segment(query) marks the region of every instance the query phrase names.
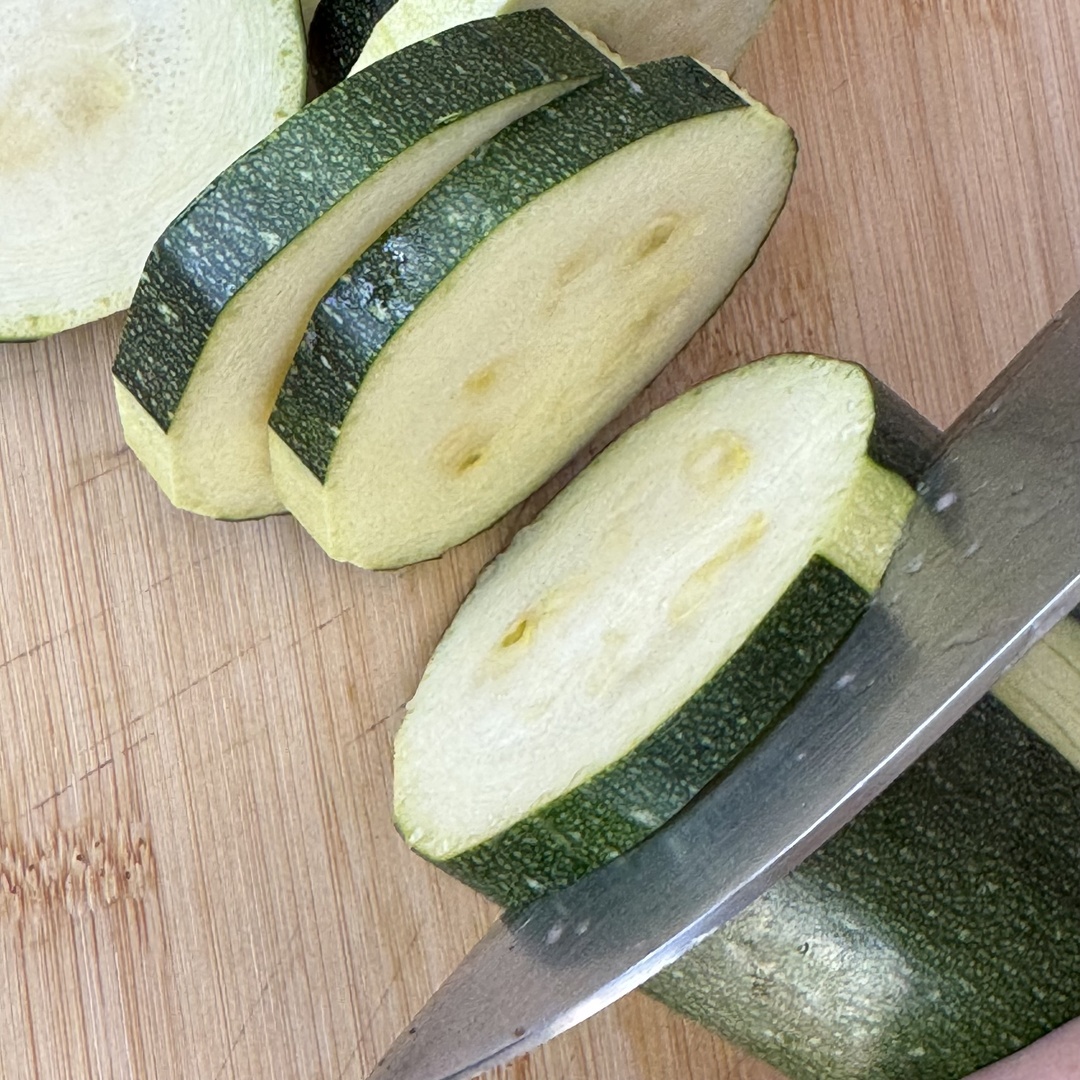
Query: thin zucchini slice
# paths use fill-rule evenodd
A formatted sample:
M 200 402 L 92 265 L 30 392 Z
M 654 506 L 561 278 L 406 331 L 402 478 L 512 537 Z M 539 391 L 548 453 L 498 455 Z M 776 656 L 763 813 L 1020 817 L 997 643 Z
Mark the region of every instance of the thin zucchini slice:
M 280 499 L 332 557 L 370 568 L 394 567 L 432 557 L 484 529 L 542 483 L 643 387 L 712 314 L 754 257 L 784 202 L 794 163 L 794 140 L 783 122 L 690 59 L 676 58 L 609 75 L 516 122 L 455 169 L 360 258 L 317 308 L 271 415 L 270 459 Z
M 647 985 L 648 992 L 773 1064 L 792 1080 L 864 1080 L 869 1077 L 956 1080 L 1021 1048 L 1080 1014 L 1080 687 L 1080 624 L 1071 618 L 1056 628 L 988 697 L 850 825 L 735 920 Z M 1072 754 L 1071 762 L 1033 732 L 1046 729 Z
M 104 316 L 128 306 L 150 248 L 169 222 L 222 169 L 303 105 L 306 86 L 303 29 L 297 0 L 76 0 L 69 2 L 5 3 L 0 57 L 0 339 L 39 338 Z
M 169 228 L 150 256 L 125 329 L 113 371 L 126 440 L 176 506 L 212 516 L 239 520 L 281 511 L 270 476 L 265 423 L 315 304 L 362 251 L 437 180 L 503 126 L 610 68 L 610 61 L 548 12 L 537 10 L 458 27 L 399 53 L 318 99 L 226 171 Z
M 560 494 L 483 575 L 436 650 L 407 712 L 395 744 L 395 810 L 397 825 L 413 849 L 505 906 L 516 908 L 552 888 L 566 884 L 642 840 L 678 810 L 772 724 L 858 617 L 883 572 L 915 495 L 905 481 L 869 457 L 878 424 L 873 386 L 859 367 L 817 357 L 788 355 L 750 365 L 690 391 L 623 435 Z
M 395 0 L 322 0 L 319 57 L 334 55 L 341 78 L 349 69 L 358 70 L 403 47 L 457 23 L 529 7 L 546 6 L 575 25 L 593 33 L 633 64 L 675 55 L 690 55 L 720 69 L 731 71 L 742 52 L 769 14 L 775 0 L 668 0 L 660 6 L 651 0 Z

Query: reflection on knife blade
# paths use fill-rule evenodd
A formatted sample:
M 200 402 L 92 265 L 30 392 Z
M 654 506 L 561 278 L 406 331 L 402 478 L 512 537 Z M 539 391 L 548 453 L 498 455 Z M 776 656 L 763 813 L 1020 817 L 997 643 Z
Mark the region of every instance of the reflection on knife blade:
M 644 991 L 773 1066 L 791 1080 L 863 1080 L 867 1077 L 960 1080 L 1080 1015 L 1080 685 L 1080 620 L 1067 617 L 1046 636 L 933 746 L 855 818 L 730 922 L 643 986 Z M 1029 1077 L 1048 1080 L 1047 1071 L 1034 1068 Z
M 731 918 L 839 829 L 949 728 L 1029 646 L 1080 600 L 1080 293 L 950 429 L 943 454 L 929 472 L 905 534 L 877 598 L 854 632 L 789 717 L 708 795 L 630 854 L 493 928 L 428 1004 L 373 1075 L 373 1080 L 452 1080 L 504 1062 L 574 1025 L 639 985 Z

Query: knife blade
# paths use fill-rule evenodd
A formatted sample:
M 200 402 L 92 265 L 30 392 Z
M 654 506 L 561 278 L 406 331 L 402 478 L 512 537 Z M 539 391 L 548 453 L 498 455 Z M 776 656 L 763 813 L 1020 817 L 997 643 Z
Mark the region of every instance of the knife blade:
M 497 922 L 393 1045 L 370 1080 L 457 1080 L 508 1061 L 587 1018 L 650 978 L 739 912 L 852 818 L 966 712 L 1013 662 L 1080 600 L 1080 293 L 1076 294 L 948 431 L 942 452 L 929 471 L 880 591 L 850 636 L 785 720 L 725 778 L 642 845 L 571 886 Z

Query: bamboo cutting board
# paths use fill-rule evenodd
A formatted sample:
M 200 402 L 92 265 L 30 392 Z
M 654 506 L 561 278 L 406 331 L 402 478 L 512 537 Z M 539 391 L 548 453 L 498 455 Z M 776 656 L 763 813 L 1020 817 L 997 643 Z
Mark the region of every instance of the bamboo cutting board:
M 122 444 L 108 371 L 122 321 L 118 317 L 35 344 L 0 346 L 0 1073 L 4 1079 L 360 1079 L 495 915 L 491 907 L 406 852 L 390 823 L 391 738 L 432 648 L 481 567 L 589 455 L 486 535 L 432 563 L 386 575 L 332 564 L 288 518 L 225 525 L 173 511 Z M 740 81 L 793 124 L 802 148 L 790 204 L 758 260 L 718 317 L 590 451 L 647 410 L 707 376 L 775 350 L 814 350 L 862 361 L 941 425 L 948 422 L 1080 285 L 1080 11 L 1071 0 L 780 0 L 778 12 L 739 66 Z M 638 994 L 499 1075 L 516 1080 L 766 1080 L 777 1075 Z

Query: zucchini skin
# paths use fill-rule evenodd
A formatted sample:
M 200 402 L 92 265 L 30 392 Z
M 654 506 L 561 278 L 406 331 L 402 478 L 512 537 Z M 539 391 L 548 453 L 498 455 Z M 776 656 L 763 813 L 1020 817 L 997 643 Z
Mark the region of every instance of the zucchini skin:
M 869 602 L 869 595 L 826 559 L 815 555 L 754 632 L 718 672 L 630 754 L 604 772 L 494 838 L 452 858 L 435 864 L 509 910 L 518 910 L 547 892 L 567 885 L 645 839 L 686 804 L 719 773 L 732 765 L 770 726 L 846 634 Z
M 867 370 L 866 372 L 874 398 L 876 417 L 875 427 L 868 448 L 868 455 L 879 464 L 901 476 L 913 486 L 917 485 L 942 448 L 943 433 L 901 396 Z
M 360 56 L 377 22 L 393 7 L 396 0 L 321 0 L 315 12 L 309 29 L 308 48 L 309 68 L 318 92 L 323 93 L 345 79 Z
M 276 254 L 357 186 L 406 149 L 459 114 L 472 113 L 522 91 L 573 78 L 596 76 L 611 70 L 610 61 L 549 12 L 539 9 L 451 28 L 442 35 L 398 52 L 319 98 L 226 170 L 165 232 L 148 259 L 123 332 L 113 373 L 166 433 L 215 323 L 235 294 Z
M 740 916 L 647 985 L 647 992 L 773 1064 L 793 1080 L 957 1080 L 1027 1045 L 1080 1013 L 1080 773 L 996 700 L 987 697 L 847 827 Z
M 603 158 L 667 126 L 699 116 L 748 106 L 747 102 L 694 61 L 684 57 L 655 62 L 623 72 L 611 67 L 607 77 L 582 87 L 512 124 L 449 174 L 360 257 L 316 309 L 270 417 L 270 427 L 320 481 L 325 483 L 338 435 L 363 380 L 382 349 L 424 299 L 493 230 L 534 199 Z

